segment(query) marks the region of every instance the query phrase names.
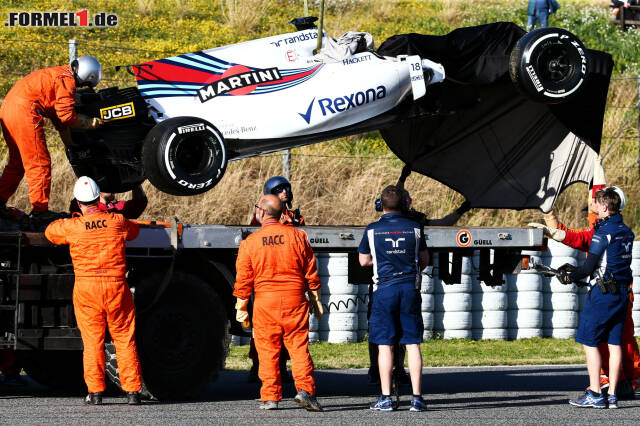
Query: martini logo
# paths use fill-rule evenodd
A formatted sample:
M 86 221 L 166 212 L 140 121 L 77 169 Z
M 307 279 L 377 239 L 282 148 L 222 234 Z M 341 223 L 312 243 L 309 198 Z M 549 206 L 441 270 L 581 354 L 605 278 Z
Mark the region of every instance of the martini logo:
M 245 95 L 254 91 L 259 84 L 278 81 L 283 79 L 277 67 L 252 71 L 248 68 L 244 66 L 234 66 L 225 71 L 220 79 L 202 87 L 198 91 L 198 95 L 202 103 L 210 100 L 220 95 L 228 93 L 232 95 Z
M 104 122 L 108 122 L 120 119 L 124 119 L 130 117 L 135 117 L 135 111 L 133 101 L 128 103 L 122 104 L 104 108 L 100 109 L 100 117 Z

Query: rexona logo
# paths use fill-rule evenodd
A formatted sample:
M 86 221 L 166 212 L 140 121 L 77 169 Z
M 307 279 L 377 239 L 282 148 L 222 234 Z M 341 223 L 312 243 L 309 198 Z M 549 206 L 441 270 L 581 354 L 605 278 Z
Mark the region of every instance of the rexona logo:
M 126 118 L 135 116 L 135 111 L 134 107 L 133 102 L 127 103 L 100 109 L 100 117 L 103 121 L 107 122 Z
M 350 109 L 354 109 L 363 105 L 371 103 L 386 97 L 386 87 L 381 85 L 375 88 L 371 88 L 366 90 L 353 93 L 335 98 L 326 98 L 318 99 L 317 102 L 324 117 L 330 114 L 334 114 L 341 113 Z M 305 113 L 298 113 L 309 125 L 315 100 L 315 97 L 309 105 Z
M 234 91 L 235 92 L 230 94 L 237 94 L 241 95 L 250 93 L 255 89 L 257 85 L 262 83 L 280 81 L 282 77 L 277 67 L 252 71 L 245 67 L 234 67 L 237 69 L 242 68 L 246 70 L 245 72 L 235 73 L 232 75 L 226 75 L 230 70 L 231 72 L 233 67 L 223 74 L 221 79 L 204 86 L 198 90 L 198 95 L 202 103 L 212 99 L 223 94 Z
M 187 125 L 178 127 L 177 129 L 179 134 L 192 133 L 190 132 L 204 131 L 205 129 L 205 124 L 203 123 L 197 123 L 195 124 Z

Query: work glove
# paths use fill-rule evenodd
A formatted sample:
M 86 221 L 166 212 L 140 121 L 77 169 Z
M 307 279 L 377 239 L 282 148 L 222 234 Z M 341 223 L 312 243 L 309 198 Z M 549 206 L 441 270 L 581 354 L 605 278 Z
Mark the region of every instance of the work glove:
M 102 119 L 95 117 L 90 117 L 83 114 L 77 114 L 77 121 L 70 127 L 81 129 L 94 129 L 99 127 L 103 125 L 104 123 Z
M 324 312 L 323 306 L 322 306 L 320 289 L 316 290 L 308 290 L 307 292 L 309 299 L 311 310 L 314 315 L 318 318 L 322 316 Z
M 559 273 L 560 272 L 569 274 L 575 271 L 577 268 L 576 266 L 569 263 L 566 263 L 564 264 L 558 268 Z
M 460 216 L 467 212 L 471 209 L 471 205 L 469 201 L 467 200 L 465 200 L 455 211 L 456 214 Z
M 566 236 L 566 231 L 560 229 L 552 228 L 542 224 L 538 223 L 528 223 L 527 226 L 543 230 L 544 235 L 558 242 L 562 242 Z
M 249 315 L 247 309 L 248 304 L 249 300 L 247 299 L 243 299 L 237 298 L 236 305 L 235 303 L 236 315 L 236 321 L 242 323 L 248 319 Z

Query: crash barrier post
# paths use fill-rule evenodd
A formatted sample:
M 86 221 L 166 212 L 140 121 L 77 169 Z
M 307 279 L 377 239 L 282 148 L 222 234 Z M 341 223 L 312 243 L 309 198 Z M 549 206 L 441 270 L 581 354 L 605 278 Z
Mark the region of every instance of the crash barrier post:
M 290 180 L 290 161 L 291 151 L 292 150 L 288 149 L 282 152 L 282 176 L 286 178 L 288 180 Z
M 69 39 L 68 45 L 69 57 L 69 63 L 70 63 L 77 59 L 77 52 L 78 44 L 77 40 L 73 39 Z
M 460 283 L 446 285 L 439 277 L 437 266 L 429 266 L 422 272 L 421 297 L 421 311 L 425 330 L 423 339 L 442 338 L 458 338 L 506 340 L 536 337 L 575 338 L 580 316 L 588 288 L 562 284 L 554 277 L 545 277 L 533 270 L 524 270 L 517 274 L 504 274 L 504 285 L 490 287 L 478 279 L 479 254 L 476 250 L 472 256 L 463 256 Z M 325 314 L 321 319 L 310 316 L 310 342 L 326 341 L 334 343 L 345 343 L 365 340 L 368 332 L 367 311 L 369 284 L 348 283 L 348 258 L 346 253 L 317 253 L 319 277 L 323 283 L 322 298 Z M 547 251 L 523 251 L 523 256 L 530 256 L 534 262 L 557 268 L 567 263 L 578 266 L 585 261 L 585 254 L 549 239 Z M 636 336 L 640 336 L 640 242 L 635 242 L 633 248 L 632 270 L 634 283 L 633 290 L 635 297 L 632 314 Z M 232 344 L 247 344 L 249 339 L 233 337 Z M 439 253 L 434 256 L 434 265 L 438 265 Z

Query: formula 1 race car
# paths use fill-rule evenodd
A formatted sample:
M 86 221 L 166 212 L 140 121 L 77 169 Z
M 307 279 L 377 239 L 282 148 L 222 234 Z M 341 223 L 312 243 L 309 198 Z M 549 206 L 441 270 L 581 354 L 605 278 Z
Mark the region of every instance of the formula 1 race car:
M 454 120 L 457 113 L 481 110 L 494 89 L 496 100 L 508 96 L 520 102 L 509 106 L 516 109 L 530 103 L 545 111 L 547 106 L 575 102 L 585 90 L 596 90 L 588 84 L 595 64 L 607 63 L 595 53 L 586 49 L 577 37 L 563 29 L 541 29 L 527 34 L 514 24 L 500 23 L 459 29 L 445 36 L 422 36 L 415 34 L 395 36 L 384 42 L 376 52 L 357 32 L 343 44 L 324 35 L 321 53 L 315 53 L 318 32 L 307 23 L 294 32 L 138 64 L 128 69 L 136 76 L 138 88 L 77 91 L 77 111 L 104 119 L 106 125 L 96 130 L 73 130 L 73 146 L 66 152 L 76 175 L 91 175 L 106 192 L 126 192 L 148 178 L 155 187 L 174 196 L 202 194 L 220 182 L 229 161 L 373 130 L 392 129 L 382 133 L 391 149 L 415 170 L 445 182 L 480 206 L 484 203 L 466 193 L 461 185 L 433 175 L 419 163 L 409 147 L 417 144 L 412 138 L 398 137 L 393 127 L 411 128 L 419 120 L 445 117 Z M 564 122 L 564 127 L 581 137 L 597 155 L 601 134 L 583 133 Z M 537 136 L 545 137 L 544 128 L 553 128 L 553 147 L 557 147 L 568 134 L 556 131 L 558 126 L 543 122 Z M 601 96 L 590 94 L 597 113 L 584 116 L 602 125 Z M 451 140 L 468 129 L 460 128 L 448 134 Z M 493 118 L 508 115 L 509 111 L 498 109 Z M 599 64 L 608 81 L 611 69 Z M 539 120 L 539 114 L 532 114 L 532 120 Z M 532 207 L 518 203 L 515 208 Z

